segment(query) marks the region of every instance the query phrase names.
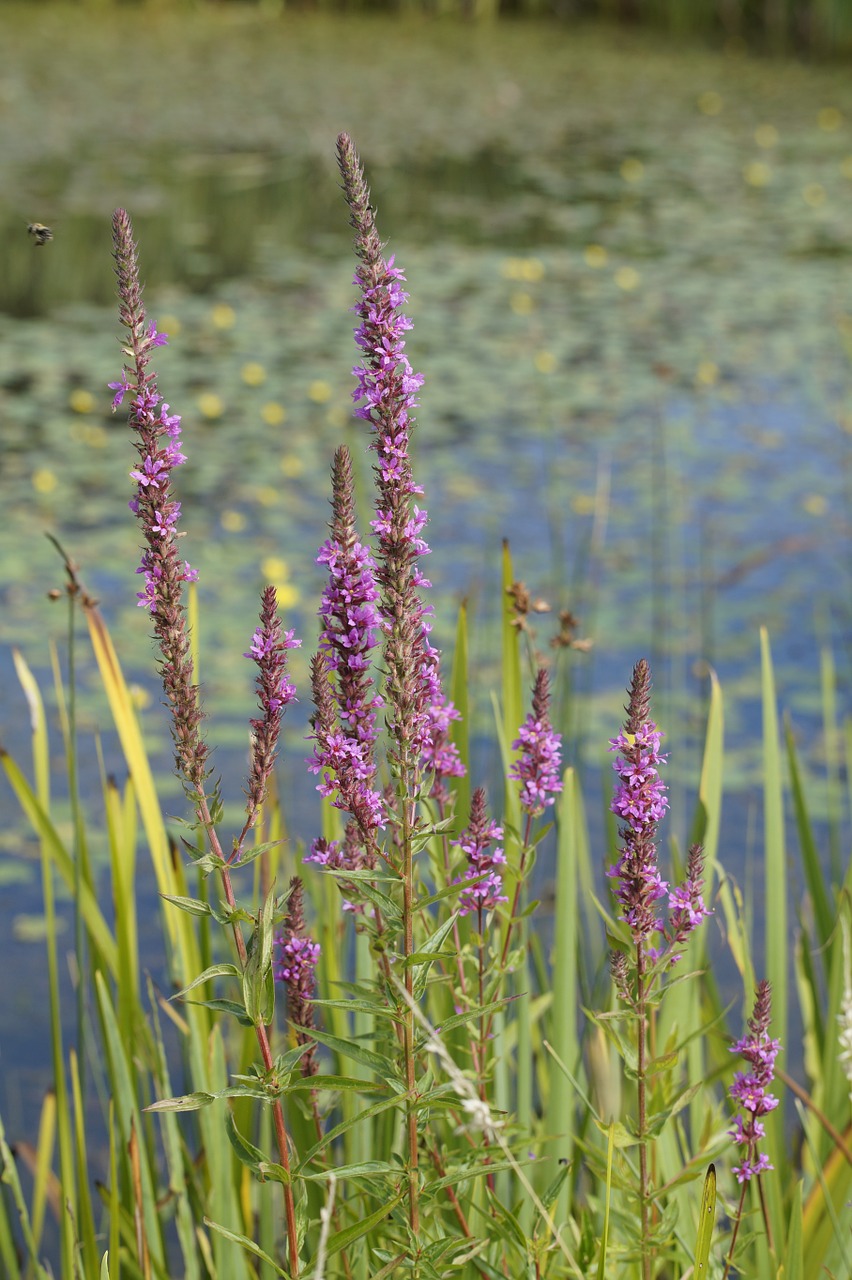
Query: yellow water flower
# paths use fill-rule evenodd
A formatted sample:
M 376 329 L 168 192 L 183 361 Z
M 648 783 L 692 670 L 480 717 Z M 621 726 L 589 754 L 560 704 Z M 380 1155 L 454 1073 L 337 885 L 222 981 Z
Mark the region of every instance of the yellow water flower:
M 743 177 L 746 183 L 751 186 L 757 188 L 763 188 L 769 184 L 772 176 L 772 172 L 769 165 L 762 161 L 752 161 L 743 168 Z
M 246 516 L 242 512 L 232 509 L 226 509 L 221 513 L 220 520 L 221 527 L 227 532 L 232 533 L 238 533 L 243 531 L 247 524 Z
M 807 493 L 802 499 L 802 508 L 808 514 L 817 517 L 825 515 L 828 507 L 828 503 L 826 498 L 823 494 L 815 493 Z
M 58 478 L 54 472 L 46 468 L 40 468 L 32 473 L 31 481 L 34 489 L 39 493 L 45 495 L 53 492 L 58 487 Z
M 628 292 L 636 289 L 639 285 L 641 277 L 638 271 L 634 268 L 630 266 L 622 266 L 615 271 L 614 275 L 614 279 L 617 286 L 621 289 Z
M 85 414 L 91 413 L 95 406 L 95 399 L 91 392 L 82 388 L 76 388 L 69 394 L 69 404 L 74 413 Z
M 754 139 L 757 145 L 764 149 L 769 149 L 773 147 L 778 143 L 779 137 L 777 129 L 771 124 L 761 124 L 756 129 L 754 135 Z
M 538 372 L 544 374 L 549 374 L 555 371 L 557 364 L 556 356 L 551 352 L 547 350 L 543 350 L 536 353 L 534 360 L 535 367 Z
M 802 192 L 802 196 L 806 204 L 813 208 L 819 208 L 825 203 L 827 196 L 825 189 L 821 184 L 814 182 L 806 185 Z
M 597 269 L 603 268 L 608 263 L 608 252 L 604 247 L 598 244 L 589 244 L 584 251 L 584 259 L 587 266 Z
M 510 302 L 511 309 L 514 314 L 524 316 L 531 314 L 534 308 L 534 299 L 527 291 L 516 291 L 511 295 Z
M 266 425 L 275 426 L 282 424 L 287 418 L 287 411 L 285 407 L 276 401 L 271 401 L 264 404 L 261 409 L 261 416 Z
M 720 372 L 719 367 L 714 361 L 706 360 L 699 363 L 696 373 L 695 379 L 696 385 L 700 386 L 709 387 L 714 386 L 718 381 Z
M 623 179 L 627 182 L 632 184 L 640 182 L 644 175 L 644 164 L 638 158 L 628 157 L 622 163 L 620 167 L 620 172 Z
M 219 303 L 214 306 L 211 312 L 211 319 L 215 328 L 222 330 L 226 330 L 230 329 L 234 326 L 236 319 L 236 314 L 234 310 L 230 305 L 223 303 Z
M 294 453 L 287 453 L 281 456 L 279 463 L 279 468 L 285 477 L 294 478 L 302 475 L 305 469 L 305 464 L 302 458 L 298 455 Z
M 241 372 L 241 376 L 244 383 L 249 386 L 259 386 L 266 380 L 266 372 L 264 366 L 258 362 L 249 362 L 243 365 Z
M 326 403 L 331 398 L 332 392 L 332 388 L 330 384 L 323 380 L 315 380 L 309 384 L 308 392 L 308 396 L 311 401 L 318 404 Z
M 200 395 L 197 400 L 197 405 L 201 415 L 209 420 L 219 419 L 224 411 L 224 405 L 221 397 L 211 391 Z

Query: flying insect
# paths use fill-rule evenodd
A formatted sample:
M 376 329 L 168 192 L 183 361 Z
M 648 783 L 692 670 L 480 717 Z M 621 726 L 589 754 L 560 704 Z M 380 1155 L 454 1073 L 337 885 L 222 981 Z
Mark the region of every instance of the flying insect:
M 28 224 L 28 232 L 33 238 L 37 247 L 41 247 L 53 239 L 53 231 L 48 227 L 38 222 Z

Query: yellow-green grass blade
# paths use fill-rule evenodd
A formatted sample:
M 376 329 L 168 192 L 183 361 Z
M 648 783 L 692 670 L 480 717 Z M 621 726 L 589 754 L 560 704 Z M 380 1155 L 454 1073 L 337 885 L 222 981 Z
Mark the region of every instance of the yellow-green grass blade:
M 239 1176 L 225 1124 L 225 1115 L 221 1106 L 204 1108 L 200 1114 L 211 1182 L 211 1204 L 215 1205 L 217 1222 L 227 1230 L 239 1234 L 252 1226 L 242 1221 L 235 1176 Z M 218 1233 L 212 1240 L 218 1275 L 233 1280 L 248 1280 L 248 1264 L 244 1251 L 236 1244 Z M 209 1043 L 209 1082 L 212 1091 L 221 1091 L 228 1085 L 227 1066 L 220 1027 L 217 1023 L 211 1031 Z
M 842 878 L 841 829 L 843 816 L 844 800 L 840 777 L 840 733 L 838 719 L 836 670 L 833 653 L 829 646 L 822 646 L 820 664 L 826 779 L 831 873 L 838 884 Z
M 56 868 L 69 891 L 74 892 L 75 877 L 73 860 L 57 832 L 45 808 L 36 796 L 18 764 L 0 747 L 0 762 L 23 811 L 39 840 L 45 857 Z M 116 944 L 90 887 L 84 883 L 81 887 L 80 908 L 88 931 L 110 974 L 116 974 L 118 961 Z
M 118 1157 L 118 1144 L 119 1140 L 116 1128 L 115 1109 L 115 1100 L 110 1097 L 108 1121 L 110 1165 L 110 1179 L 108 1197 L 109 1219 L 109 1280 L 121 1280 L 121 1255 L 120 1251 L 121 1227 L 121 1214 Z
M 50 806 L 50 782 L 49 745 L 43 701 L 38 685 L 29 667 L 23 657 L 17 650 L 13 650 L 13 660 L 17 676 L 26 699 L 30 715 L 34 777 L 34 790 L 45 810 L 48 811 Z
M 699 1220 L 695 1251 L 694 1274 L 697 1280 L 707 1280 L 710 1274 L 710 1253 L 715 1221 L 716 1191 L 716 1179 L 715 1166 L 710 1164 L 705 1177 L 699 1213 Z
M 95 973 L 95 984 L 107 1057 L 108 1075 L 116 1108 L 116 1116 L 123 1149 L 127 1151 L 135 1134 L 141 1186 L 141 1207 L 146 1244 L 153 1265 L 162 1264 L 164 1260 L 164 1248 L 160 1222 L 157 1215 L 155 1187 L 145 1144 L 141 1139 L 143 1126 L 134 1088 L 132 1067 L 126 1055 L 112 1001 L 102 973 Z
M 803 1184 L 801 1180 L 797 1182 L 791 1206 L 784 1264 L 784 1280 L 805 1280 L 803 1238 Z
M 97 609 L 89 608 L 86 612 L 90 635 L 101 678 L 110 706 L 113 719 L 136 791 L 142 822 L 159 892 L 179 896 L 181 891 L 174 871 L 165 827 L 154 781 L 132 700 L 107 628 Z M 164 919 L 170 945 L 179 958 L 179 980 L 183 986 L 199 971 L 198 949 L 191 922 L 183 912 L 166 909 Z
M 114 780 L 104 777 L 103 788 L 109 849 L 118 961 L 117 991 L 119 1023 L 126 1048 L 132 1053 L 136 1034 L 144 1020 L 139 1001 L 138 935 L 135 881 L 137 822 L 137 810 L 133 780 L 129 779 L 122 797 Z
M 20 803 L 39 839 L 48 973 L 50 1038 L 58 1123 L 60 1181 L 68 1211 L 62 1214 L 60 1225 L 60 1253 L 63 1272 L 71 1275 L 75 1253 L 74 1221 L 77 1210 L 77 1200 L 69 1103 L 64 1061 L 62 1033 L 53 864 L 55 859 L 73 894 L 76 878 L 73 862 L 59 840 L 48 815 L 50 800 L 47 765 L 48 755 L 47 731 L 40 692 L 22 659 L 17 665 L 31 711 L 33 765 L 38 793 L 34 793 L 22 772 L 5 752 L 0 751 L 4 768 Z M 83 886 L 87 891 L 88 918 L 102 925 L 104 936 L 110 941 L 109 932 L 88 886 Z
M 808 810 L 805 791 L 801 776 L 793 732 L 790 723 L 785 721 L 785 737 L 792 796 L 806 885 L 811 899 L 820 953 L 823 954 L 835 925 L 834 915 Z
M 48 1192 L 53 1176 L 52 1168 L 55 1147 L 57 1118 L 56 1109 L 56 1096 L 54 1090 L 50 1088 L 45 1095 L 40 1116 L 36 1155 L 31 1212 L 32 1230 L 36 1251 L 40 1249 Z
M 556 1053 L 575 1073 L 578 1069 L 577 1003 L 578 987 L 577 958 L 578 935 L 578 875 L 577 868 L 579 784 L 573 767 L 563 773 L 563 790 L 559 800 L 553 970 L 552 1045 Z M 568 1079 L 560 1071 L 549 1072 L 550 1088 L 547 1117 L 550 1134 L 558 1139 L 560 1158 L 571 1160 L 573 1152 L 573 1116 L 575 1093 Z M 566 1183 L 560 1191 L 555 1216 L 559 1222 L 567 1216 L 569 1188 Z
M 76 1052 L 72 1047 L 69 1057 L 69 1063 L 73 1102 L 75 1147 L 77 1170 L 77 1213 L 76 1230 L 79 1242 L 79 1249 L 85 1275 L 97 1273 L 99 1257 L 89 1184 L 89 1173 L 84 1106 Z
M 615 1148 L 615 1123 L 611 1122 L 608 1127 L 607 1154 L 607 1159 L 604 1194 L 604 1219 L 602 1232 L 597 1276 L 599 1280 L 604 1280 L 606 1273 L 606 1266 L 609 1236 L 613 1157 Z
M 185 1172 L 184 1157 L 178 1118 L 172 1111 L 158 1112 L 168 1175 L 169 1191 L 173 1201 L 176 1231 L 182 1252 L 185 1280 L 200 1280 L 198 1252 Z M 155 990 L 150 978 L 147 979 L 148 997 L 151 1011 L 156 1083 L 163 1097 L 173 1096 L 165 1047 L 162 1037 Z
M 766 914 L 765 921 L 765 975 L 772 987 L 772 1015 L 771 1034 L 786 1046 L 788 1042 L 788 969 L 790 953 L 787 918 L 787 872 L 784 831 L 783 791 L 775 683 L 768 633 L 764 627 L 760 629 L 763 736 L 764 819 L 764 879 Z M 770 1158 L 778 1174 L 765 1180 L 774 1237 L 777 1241 L 783 1238 L 782 1195 L 781 1186 L 787 1166 L 784 1139 L 784 1090 L 780 1105 L 767 1119 L 766 1128 Z
M 32 1274 L 39 1280 L 51 1280 L 51 1274 L 40 1264 L 31 1225 L 30 1217 L 24 1197 L 18 1174 L 14 1156 L 6 1138 L 4 1126 L 0 1115 L 0 1185 L 6 1187 L 18 1218 L 26 1252 L 30 1261 L 30 1269 L 28 1274 Z M 4 1208 L 0 1206 L 0 1217 L 7 1226 L 0 1233 L 0 1238 L 4 1241 L 3 1256 L 9 1256 L 9 1280 L 18 1280 L 21 1274 L 13 1248 L 7 1249 L 5 1242 L 11 1234 Z

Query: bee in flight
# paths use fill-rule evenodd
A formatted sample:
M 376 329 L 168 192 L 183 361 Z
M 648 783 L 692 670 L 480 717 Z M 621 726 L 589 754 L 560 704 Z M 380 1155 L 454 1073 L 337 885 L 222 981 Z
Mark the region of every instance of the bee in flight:
M 48 227 L 40 223 L 37 222 L 28 224 L 28 232 L 34 239 L 37 247 L 43 246 L 49 241 L 53 239 L 53 231 Z

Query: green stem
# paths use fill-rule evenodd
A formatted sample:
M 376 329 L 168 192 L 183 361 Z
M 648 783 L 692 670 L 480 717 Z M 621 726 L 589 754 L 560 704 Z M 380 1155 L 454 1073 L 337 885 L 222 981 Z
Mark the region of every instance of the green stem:
M 415 1106 L 416 1074 L 414 1039 L 414 980 L 413 967 L 407 961 L 414 952 L 413 928 L 414 908 L 414 879 L 412 837 L 414 818 L 413 804 L 403 801 L 402 845 L 403 861 L 403 936 L 405 965 L 404 980 L 406 996 L 403 1027 L 403 1047 L 407 1094 L 406 1112 L 408 1147 L 408 1178 L 409 1224 L 415 1240 L 419 1232 L 419 1205 L 417 1115 Z
M 642 1280 L 651 1280 L 651 1256 L 648 1243 L 650 1190 L 648 1170 L 648 1156 L 646 1139 L 647 1123 L 646 1049 L 647 1021 L 645 976 L 645 955 L 642 937 L 637 939 L 637 1001 L 638 1023 L 637 1080 L 638 1124 L 640 1179 L 641 1244 L 641 1260 Z

